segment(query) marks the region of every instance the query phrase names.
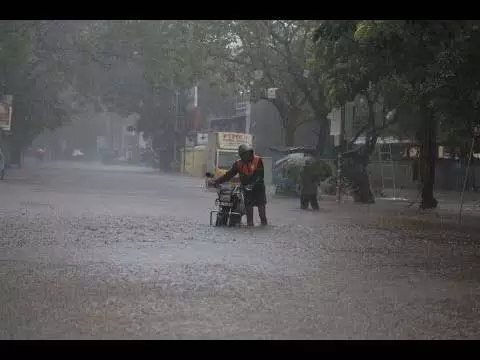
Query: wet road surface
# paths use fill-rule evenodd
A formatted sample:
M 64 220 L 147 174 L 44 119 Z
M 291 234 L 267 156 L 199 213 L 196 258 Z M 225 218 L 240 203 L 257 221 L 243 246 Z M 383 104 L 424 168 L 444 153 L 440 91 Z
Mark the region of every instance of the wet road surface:
M 0 187 L 0 339 L 122 339 L 131 338 L 156 339 L 479 339 L 480 264 L 477 234 L 446 233 L 440 229 L 424 229 L 378 226 L 378 216 L 367 207 L 323 203 L 320 213 L 301 212 L 296 200 L 272 198 L 267 209 L 271 225 L 265 228 L 215 229 L 208 225 L 209 210 L 213 209 L 215 194 L 203 189 L 202 180 L 158 173 L 147 169 L 84 164 L 47 163 L 13 173 Z

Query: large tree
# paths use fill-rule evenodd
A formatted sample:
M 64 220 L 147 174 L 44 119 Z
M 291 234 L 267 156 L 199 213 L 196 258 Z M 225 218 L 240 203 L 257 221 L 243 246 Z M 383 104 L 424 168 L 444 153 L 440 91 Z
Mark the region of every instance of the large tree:
M 157 131 L 168 122 L 158 121 L 158 116 L 163 118 L 172 116 L 175 100 L 175 94 L 189 88 L 205 77 L 207 65 L 202 38 L 192 21 L 168 20 L 157 21 L 139 20 L 99 21 L 84 34 L 83 40 L 86 63 L 91 68 L 102 73 L 97 77 L 88 76 L 83 78 L 85 89 L 91 88 L 90 93 L 96 94 L 96 98 L 107 107 L 125 111 L 136 111 L 144 113 L 140 125 L 145 131 Z M 120 73 L 128 67 L 141 70 L 129 79 Z M 94 73 L 86 67 L 85 72 Z M 164 112 L 158 114 L 159 109 Z
M 281 20 L 264 20 L 260 21 L 238 20 L 229 20 L 207 24 L 211 38 L 208 44 L 209 53 L 224 70 L 235 73 L 235 81 L 246 89 L 251 91 L 253 100 L 266 100 L 271 102 L 279 112 L 284 135 L 284 143 L 289 146 L 293 145 L 295 131 L 304 123 L 316 121 L 319 127 L 317 149 L 322 154 L 329 134 L 329 122 L 326 117 L 330 111 L 326 105 L 320 72 L 313 66 L 312 57 L 312 44 L 311 37 L 319 21 Z M 278 88 L 275 98 L 268 98 L 265 91 L 269 88 Z
M 466 122 L 461 118 L 472 119 L 475 115 L 471 108 L 477 100 L 475 87 L 478 81 L 477 57 L 478 33 L 478 21 L 472 20 L 376 20 L 364 20 L 358 24 L 356 37 L 368 45 L 387 55 L 391 73 L 403 79 L 408 103 L 420 117 L 415 130 L 421 149 L 422 208 L 433 208 L 437 206 L 437 201 L 434 196 L 435 161 L 437 156 L 437 131 L 442 124 L 448 124 L 451 129 L 467 128 L 471 132 L 471 119 Z
M 382 53 L 357 38 L 356 33 L 360 22 L 356 20 L 336 20 L 334 21 L 325 21 L 318 27 L 314 38 L 316 46 L 316 66 L 323 74 L 323 80 L 328 104 L 332 107 L 340 108 L 353 101 L 355 108 L 355 120 L 356 134 L 350 139 L 345 139 L 339 150 L 344 152 L 348 142 L 348 148 L 354 149 L 345 154 L 344 173 L 349 175 L 350 180 L 354 185 L 355 201 L 370 203 L 374 201 L 369 182 L 367 168 L 370 157 L 375 150 L 378 138 L 385 129 L 392 125 L 399 117 L 395 116 L 386 117 L 397 113 L 392 110 L 401 106 L 401 94 L 399 80 L 395 75 L 391 73 L 389 64 Z M 360 136 L 365 136 L 365 145 L 355 148 L 355 142 Z
M 264 99 L 270 101 L 280 113 L 286 145 L 292 145 L 296 129 L 303 123 L 318 120 L 319 126 L 319 151 L 322 152 L 328 133 L 327 109 L 319 71 L 311 67 L 312 49 L 311 35 L 318 22 L 310 21 L 180 21 L 176 20 L 162 21 L 124 20 L 122 21 L 105 21 L 92 24 L 85 33 L 85 37 L 90 58 L 102 68 L 112 68 L 114 63 L 128 60 L 137 63 L 144 71 L 144 80 L 150 85 L 148 91 L 153 92 L 158 88 L 163 95 L 167 94 L 166 90 L 170 89 L 171 93 L 188 88 L 202 80 L 216 84 L 231 93 L 250 90 L 253 98 L 257 100 Z M 267 99 L 266 88 L 278 88 L 277 96 L 273 99 Z M 259 69 L 263 75 L 260 80 L 255 81 L 254 74 Z
M 66 50 L 68 43 L 72 44 L 72 29 L 63 27 L 66 23 L 40 20 L 24 21 L 9 20 L 0 22 L 0 79 L 3 85 L 1 90 L 5 94 L 10 94 L 14 96 L 12 123 L 12 130 L 7 138 L 12 152 L 17 153 L 30 144 L 34 137 L 47 128 L 55 128 L 69 119 L 70 104 L 65 102 L 61 95 L 68 87 L 68 82 L 73 70 L 69 65 L 71 58 Z

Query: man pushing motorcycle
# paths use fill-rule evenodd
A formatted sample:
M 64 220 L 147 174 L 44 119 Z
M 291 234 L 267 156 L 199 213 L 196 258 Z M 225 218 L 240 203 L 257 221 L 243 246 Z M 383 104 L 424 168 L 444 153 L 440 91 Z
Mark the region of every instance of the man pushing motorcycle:
M 254 149 L 245 144 L 239 145 L 238 154 L 240 159 L 235 162 L 230 169 L 222 176 L 216 179 L 209 180 L 209 182 L 216 186 L 228 181 L 238 174 L 243 187 L 251 187 L 251 191 L 245 191 L 245 208 L 248 226 L 253 226 L 253 209 L 256 205 L 262 225 L 267 225 L 266 210 L 266 193 L 264 179 L 264 167 L 262 158 L 254 154 Z

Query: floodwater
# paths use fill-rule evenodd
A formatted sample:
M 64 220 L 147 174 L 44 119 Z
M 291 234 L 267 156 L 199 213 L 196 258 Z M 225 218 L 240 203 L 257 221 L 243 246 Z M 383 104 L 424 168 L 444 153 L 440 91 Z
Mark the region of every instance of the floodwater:
M 319 213 L 301 211 L 296 199 L 270 198 L 268 209 L 269 227 L 226 229 L 209 227 L 209 211 L 214 208 L 215 193 L 203 189 L 203 180 L 159 173 L 146 168 L 109 166 L 81 163 L 52 162 L 12 171 L 0 185 L 0 339 L 360 339 L 476 339 L 480 338 L 479 303 L 480 258 L 475 235 L 447 233 L 442 228 L 424 229 L 389 225 L 379 220 L 378 214 L 369 207 L 323 201 Z

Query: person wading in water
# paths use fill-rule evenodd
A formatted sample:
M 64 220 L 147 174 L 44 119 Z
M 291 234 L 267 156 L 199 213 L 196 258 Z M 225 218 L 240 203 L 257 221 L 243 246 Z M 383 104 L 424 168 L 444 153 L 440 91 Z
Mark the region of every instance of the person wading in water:
M 245 186 L 252 186 L 252 191 L 245 191 L 245 207 L 248 226 L 253 226 L 253 208 L 257 206 L 260 219 L 262 225 L 267 225 L 266 208 L 266 193 L 264 179 L 264 167 L 262 158 L 254 154 L 253 148 L 245 144 L 239 145 L 238 153 L 240 157 L 224 175 L 216 179 L 209 181 L 215 186 L 217 186 L 228 181 L 238 174 L 242 185 Z

